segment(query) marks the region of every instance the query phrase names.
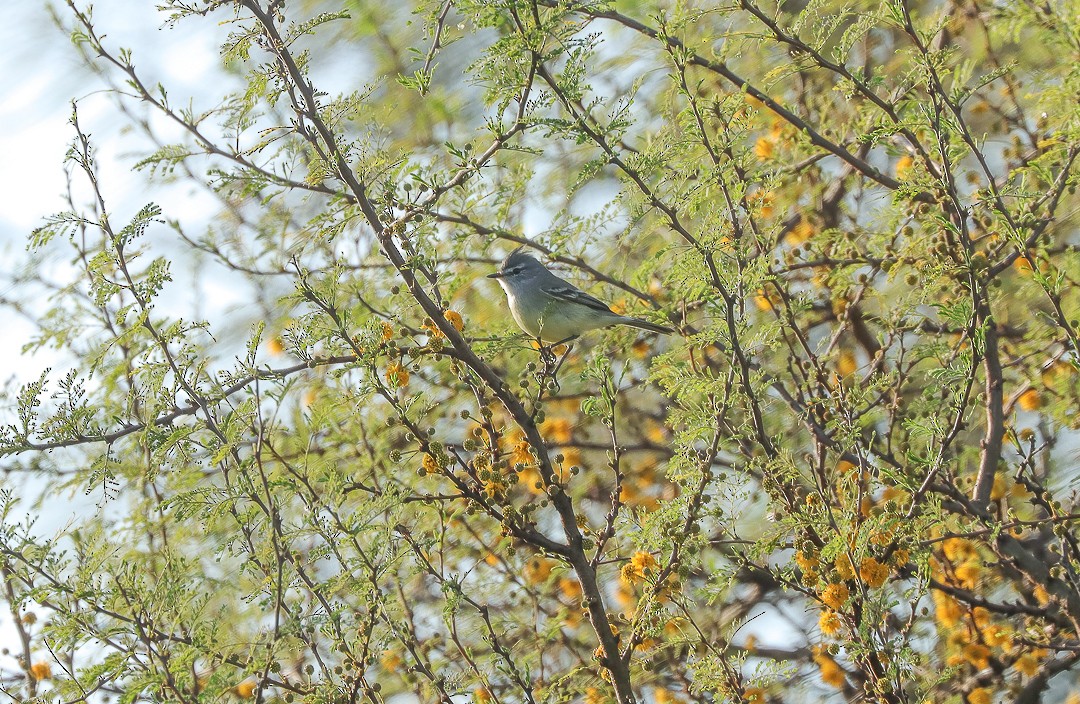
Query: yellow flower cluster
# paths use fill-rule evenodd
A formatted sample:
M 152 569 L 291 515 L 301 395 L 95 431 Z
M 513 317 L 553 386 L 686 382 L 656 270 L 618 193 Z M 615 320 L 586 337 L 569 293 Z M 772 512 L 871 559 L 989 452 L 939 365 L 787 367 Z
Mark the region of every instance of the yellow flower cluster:
M 535 585 L 545 582 L 550 575 L 554 566 L 554 562 L 550 559 L 539 556 L 535 556 L 526 563 L 524 570 L 524 576 L 527 583 Z
M 632 583 L 640 581 L 644 579 L 646 575 L 657 570 L 658 564 L 652 554 L 644 551 L 638 551 L 631 557 L 630 561 L 623 566 L 620 574 L 623 581 L 627 583 Z
M 435 457 L 430 454 L 425 453 L 422 460 L 422 468 L 426 474 L 431 474 L 438 473 L 441 469 L 440 463 Z
M 256 682 L 252 680 L 245 680 L 232 688 L 231 690 L 238 698 L 245 699 L 253 698 L 257 686 Z
M 775 195 L 770 191 L 764 191 L 760 190 L 749 194 L 746 198 L 747 204 L 752 208 L 756 206 L 758 210 L 759 215 L 764 218 L 770 218 L 774 213 L 774 209 Z
M 972 589 L 976 587 L 981 574 L 982 568 L 975 546 L 969 539 L 957 537 L 951 537 L 942 542 L 942 552 L 950 564 L 954 565 L 951 574 L 945 572 L 940 576 L 947 582 L 966 589 Z
M 678 696 L 673 692 L 667 689 L 660 688 L 653 691 L 656 704 L 684 704 L 685 700 Z
M 813 223 L 804 215 L 801 215 L 799 220 L 785 236 L 785 241 L 790 245 L 794 247 L 799 245 L 810 239 L 816 234 L 817 230 Z
M 380 658 L 380 664 L 385 672 L 391 673 L 396 672 L 404 663 L 403 659 L 397 651 L 392 649 L 385 649 Z
M 576 578 L 569 577 L 561 577 L 558 582 L 560 592 L 565 599 L 569 602 L 575 602 L 579 600 L 583 593 L 581 585 Z
M 453 328 L 459 332 L 462 332 L 464 328 L 464 322 L 460 313 L 452 310 L 448 310 L 443 314 L 447 321 L 451 324 Z
M 822 602 L 832 609 L 837 610 L 841 609 L 848 599 L 850 595 L 848 587 L 842 583 L 834 583 L 826 586 L 821 593 L 821 598 Z
M 782 298 L 778 291 L 774 288 L 770 287 L 768 290 L 760 288 L 754 298 L 755 305 L 759 310 L 766 311 L 778 308 L 782 302 Z
M 812 659 L 818 666 L 823 682 L 837 688 L 841 688 L 845 682 L 846 676 L 844 670 L 829 653 L 819 646 L 814 646 Z
M 909 155 L 905 155 L 898 159 L 895 166 L 895 172 L 897 180 L 905 180 L 909 175 L 914 165 L 914 161 L 913 157 Z
M 518 464 L 528 466 L 533 464 L 534 460 L 530 445 L 528 441 L 523 438 L 513 444 L 509 459 L 512 466 Z
M 829 610 L 823 610 L 819 617 L 819 627 L 822 633 L 827 636 L 833 636 L 840 632 L 842 628 L 842 622 L 839 616 L 835 611 Z
M 29 669 L 29 674 L 37 681 L 47 680 L 52 678 L 51 664 L 46 661 L 39 661 L 31 665 Z
M 1024 648 L 1016 642 L 1014 631 L 1010 625 L 993 622 L 991 613 L 987 609 L 977 606 L 968 608 L 952 595 L 935 589 L 931 594 L 936 622 L 946 642 L 946 664 L 950 666 L 966 666 L 977 672 L 988 668 L 1011 667 L 1023 675 L 1030 677 L 1036 675 L 1049 652 L 1041 648 Z M 964 589 L 972 589 L 977 585 L 980 566 L 976 545 L 964 537 L 951 537 L 941 542 L 941 554 L 930 562 L 931 574 L 940 581 Z M 980 701 L 977 688 L 968 694 L 968 701 Z M 1039 587 L 1035 587 L 1035 599 L 1039 600 Z
M 882 586 L 885 582 L 889 575 L 889 568 L 872 557 L 868 557 L 861 560 L 859 571 L 859 577 L 869 588 L 877 588 Z
M 385 375 L 388 384 L 393 388 L 399 388 L 408 385 L 410 378 L 410 374 L 406 367 L 397 360 L 388 365 Z
M 584 700 L 584 704 L 607 704 L 609 700 L 599 688 L 595 687 L 590 687 L 586 689 Z
M 855 576 L 855 570 L 849 555 L 846 553 L 842 553 L 834 560 L 834 566 L 841 579 L 845 580 L 852 580 Z
M 800 550 L 796 552 L 794 559 L 799 568 L 803 572 L 804 584 L 812 584 L 817 580 L 818 569 L 820 565 L 820 560 L 816 556 L 808 554 Z

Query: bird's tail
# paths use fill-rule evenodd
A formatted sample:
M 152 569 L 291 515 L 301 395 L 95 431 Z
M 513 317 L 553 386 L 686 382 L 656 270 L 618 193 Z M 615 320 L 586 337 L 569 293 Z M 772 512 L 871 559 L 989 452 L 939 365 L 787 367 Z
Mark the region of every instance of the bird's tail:
M 652 323 L 641 319 L 624 316 L 620 323 L 659 334 L 674 334 L 676 331 L 672 328 Z

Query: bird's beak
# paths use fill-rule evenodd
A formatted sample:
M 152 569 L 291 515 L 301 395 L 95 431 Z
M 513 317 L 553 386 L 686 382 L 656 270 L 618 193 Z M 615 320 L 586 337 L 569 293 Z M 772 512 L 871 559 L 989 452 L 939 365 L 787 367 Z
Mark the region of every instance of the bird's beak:
M 504 274 L 500 272 L 497 272 L 487 275 L 487 278 L 497 279 L 505 277 L 504 276 Z

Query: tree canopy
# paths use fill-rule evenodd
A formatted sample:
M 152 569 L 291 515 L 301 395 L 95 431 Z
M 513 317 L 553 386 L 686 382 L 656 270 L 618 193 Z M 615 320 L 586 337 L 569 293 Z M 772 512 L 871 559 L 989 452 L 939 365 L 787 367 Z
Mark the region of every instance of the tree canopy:
M 20 282 L 39 314 L 26 350 L 61 349 L 73 363 L 10 392 L 0 442 L 6 475 L 44 483 L 40 497 L 10 486 L 3 494 L 0 569 L 13 624 L 0 669 L 0 689 L 10 701 L 515 702 L 1064 702 L 1080 660 L 1080 540 L 1074 481 L 1080 423 L 1077 157 L 1080 152 L 1080 7 L 1075 0 L 725 2 L 570 0 L 160 0 L 163 30 L 225 27 L 219 82 L 195 96 L 173 94 L 75 0 L 56 12 L 86 65 L 116 96 L 110 120 L 128 126 L 129 166 L 147 187 L 171 183 L 214 198 L 209 221 L 176 203 L 117 203 L 95 153 L 94 125 L 72 105 L 69 210 L 49 216 L 31 236 L 27 260 L 42 266 Z M 622 327 L 590 333 L 551 354 L 520 333 L 489 273 L 519 245 L 618 311 L 677 329 L 668 336 Z M 102 509 L 45 536 L 23 515 L 47 512 L 73 492 L 95 495 Z M 182 267 L 196 267 L 196 307 L 185 312 Z M 213 291 L 241 291 L 250 306 L 221 307 Z

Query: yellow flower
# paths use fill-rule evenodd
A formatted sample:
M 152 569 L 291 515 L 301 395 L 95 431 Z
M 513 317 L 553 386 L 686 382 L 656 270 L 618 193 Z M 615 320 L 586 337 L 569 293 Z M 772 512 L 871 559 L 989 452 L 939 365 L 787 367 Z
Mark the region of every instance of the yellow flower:
M 882 586 L 885 582 L 889 574 L 888 567 L 882 564 L 872 557 L 867 557 L 860 562 L 859 575 L 863 582 L 870 588 L 876 588 Z
M 857 367 L 857 362 L 854 354 L 848 350 L 842 350 L 837 363 L 837 370 L 840 375 L 845 377 L 854 373 Z
M 647 573 L 654 571 L 658 568 L 658 563 L 651 553 L 643 551 L 637 551 L 631 558 L 621 571 L 622 579 L 627 582 L 637 581 L 643 579 Z
M 1021 275 L 1029 275 L 1033 272 L 1033 268 L 1031 260 L 1027 256 L 1022 256 L 1013 261 L 1013 268 Z
M 1039 410 L 1043 406 L 1041 396 L 1037 390 L 1032 388 L 1023 392 L 1018 399 L 1018 404 L 1022 410 L 1029 411 Z
M 855 464 L 847 460 L 841 460 L 837 463 L 836 468 L 837 472 L 842 475 L 846 474 L 857 467 Z
M 382 341 L 387 342 L 394 338 L 394 330 L 392 325 L 388 322 L 383 321 L 382 326 Z
M 1048 604 L 1050 599 L 1049 594 L 1045 587 L 1042 585 L 1037 585 L 1033 590 L 1033 595 L 1040 605 L 1044 606 Z
M 895 166 L 895 170 L 896 178 L 903 181 L 909 174 L 914 164 L 914 160 L 912 156 L 906 155 L 899 158 Z
M 993 624 L 986 627 L 983 634 L 985 643 L 993 647 L 1000 647 L 1006 651 L 1011 649 L 1013 641 L 1013 633 L 1007 628 L 998 624 Z
M 1032 495 L 1024 484 L 1020 483 L 1011 484 L 1009 491 L 1011 497 L 1023 500 L 1029 499 Z M 1021 526 L 1017 526 L 1011 529 L 1012 534 L 1017 537 L 1023 535 L 1024 530 Z
M 990 497 L 994 501 L 1000 500 L 1006 496 L 1008 489 L 1008 482 L 1005 476 L 999 473 L 995 475 Z
M 267 348 L 269 353 L 274 356 L 281 355 L 284 351 L 284 344 L 282 338 L 276 334 L 267 341 Z
M 441 468 L 437 459 L 431 455 L 425 453 L 422 462 L 422 469 L 428 474 L 433 474 L 439 472 Z
M 795 562 L 808 578 L 812 578 L 811 575 L 816 575 L 816 571 L 820 563 L 819 558 L 813 555 L 808 555 L 801 551 L 796 551 L 794 558 Z
M 569 601 L 577 601 L 582 595 L 582 588 L 578 580 L 570 577 L 561 577 L 558 584 L 561 594 Z
M 842 629 L 842 622 L 838 615 L 833 611 L 829 610 L 823 610 L 819 617 L 819 627 L 822 633 L 827 636 L 835 635 Z
M 462 332 L 464 328 L 464 323 L 461 314 L 452 310 L 447 310 L 444 314 L 445 319 L 451 324 L 453 328 L 459 332 Z
M 51 670 L 51 664 L 46 661 L 40 661 L 30 665 L 29 673 L 35 681 L 39 681 L 51 679 L 52 675 Z
M 669 690 L 665 689 L 656 689 L 654 692 L 654 697 L 656 704 L 683 704 L 684 700 L 677 696 Z
M 533 462 L 533 457 L 531 451 L 531 447 L 528 442 L 523 440 L 515 445 L 510 456 L 510 460 L 511 464 L 531 465 Z
M 932 599 L 934 603 L 936 619 L 940 625 L 947 628 L 955 625 L 959 622 L 962 612 L 960 605 L 954 598 L 943 592 L 936 590 L 932 592 Z
M 756 109 L 765 109 L 765 105 L 760 99 L 753 95 L 746 93 L 744 96 L 744 100 L 746 104 Z
M 943 541 L 942 546 L 943 551 L 946 557 L 951 560 L 969 559 L 976 556 L 976 551 L 974 545 L 967 539 L 956 537 L 952 537 Z
M 435 323 L 435 322 L 430 319 L 425 319 L 425 320 L 421 327 L 428 332 L 431 338 L 436 339 L 444 337 L 443 333 Z
M 963 647 L 963 656 L 964 660 L 971 664 L 977 669 L 981 670 L 989 666 L 990 649 L 986 646 L 978 643 L 969 643 Z
M 650 418 L 645 423 L 645 435 L 648 440 L 656 444 L 666 445 L 668 441 L 668 432 L 666 427 L 662 424 Z
M 524 574 L 526 581 L 532 584 L 542 583 L 548 579 L 554 566 L 553 560 L 538 556 L 534 556 L 527 563 L 524 569 Z
M 570 442 L 572 438 L 572 425 L 569 419 L 563 418 L 551 418 L 545 420 L 540 426 L 541 431 L 545 434 L 552 443 L 559 444 L 565 444 Z
M 910 554 L 908 550 L 904 548 L 899 548 L 893 552 L 890 560 L 891 564 L 897 567 L 901 567 L 907 564 L 910 560 Z
M 849 591 L 846 585 L 838 583 L 834 583 L 826 586 L 821 595 L 822 602 L 834 610 L 838 610 L 845 604 L 849 597 Z
M 545 494 L 543 486 L 543 481 L 539 471 L 536 467 L 527 467 L 518 473 L 518 483 L 522 485 L 531 493 L 538 496 Z
M 754 148 L 754 152 L 759 161 L 765 161 L 771 158 L 774 152 L 774 142 L 772 139 L 765 137 L 761 137 L 756 140 Z
M 976 561 L 970 560 L 955 569 L 956 580 L 959 586 L 970 589 L 977 585 L 981 572 L 981 567 Z
M 790 246 L 797 246 L 808 240 L 816 234 L 816 227 L 803 215 L 795 226 L 786 234 L 785 239 Z
M 825 683 L 837 688 L 842 687 L 845 681 L 845 674 L 843 670 L 835 660 L 827 653 L 819 649 L 813 656 L 813 660 L 818 665 L 822 679 Z
M 491 692 L 483 687 L 478 687 L 472 691 L 472 697 L 475 704 L 489 704 L 492 700 Z
M 682 637 L 683 633 L 682 629 L 685 622 L 681 617 L 673 617 L 666 622 L 663 630 L 665 636 L 670 639 L 677 639 Z
M 834 565 L 841 579 L 846 580 L 854 579 L 855 574 L 854 568 L 850 557 L 845 553 L 841 553 L 835 560 Z
M 1074 373 L 1074 369 L 1071 364 L 1059 360 L 1051 364 L 1042 370 L 1040 374 L 1043 384 L 1050 388 L 1055 388 L 1066 381 Z
M 607 704 L 607 698 L 598 687 L 590 687 L 586 689 L 584 700 L 584 704 Z
M 748 687 L 743 690 L 743 701 L 749 704 L 765 704 L 766 701 L 764 688 L 756 687 Z
M 410 377 L 409 371 L 399 362 L 395 361 L 388 365 L 385 376 L 388 383 L 394 388 L 403 387 L 408 385 Z
M 251 680 L 246 680 L 232 688 L 232 692 L 242 699 L 252 698 L 256 689 L 256 683 Z
M 772 216 L 774 212 L 774 194 L 770 191 L 756 191 L 746 196 L 747 204 L 752 207 L 757 204 L 759 215 L 764 218 L 768 218 Z
M 1018 671 L 1027 676 L 1033 676 L 1039 669 L 1037 660 L 1033 656 L 1031 653 L 1025 653 L 1018 658 L 1014 663 L 1014 666 Z
M 991 704 L 992 698 L 989 688 L 977 688 L 968 693 L 967 698 L 968 704 Z
M 403 664 L 403 659 L 396 651 L 389 649 L 385 650 L 380 658 L 380 663 L 383 669 L 387 672 L 396 672 Z
M 483 488 L 485 495 L 489 498 L 494 498 L 505 491 L 506 485 L 498 478 L 491 478 L 483 482 Z
M 771 290 L 767 292 L 763 289 L 759 289 L 754 298 L 754 303 L 760 310 L 765 311 L 773 309 L 782 302 L 782 298 L 778 292 Z

